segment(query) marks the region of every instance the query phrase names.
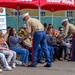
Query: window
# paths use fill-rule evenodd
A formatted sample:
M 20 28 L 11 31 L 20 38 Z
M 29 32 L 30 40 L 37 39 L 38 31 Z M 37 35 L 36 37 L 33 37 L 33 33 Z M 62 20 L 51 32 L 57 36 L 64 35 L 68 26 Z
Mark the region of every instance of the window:
M 71 10 L 67 10 L 65 14 L 65 16 L 69 18 L 69 17 L 73 17 L 73 11 Z
M 41 10 L 41 16 L 45 16 L 45 10 Z
M 16 10 L 14 10 L 14 15 L 17 16 L 18 15 L 18 11 Z M 19 14 L 20 16 L 20 11 Z

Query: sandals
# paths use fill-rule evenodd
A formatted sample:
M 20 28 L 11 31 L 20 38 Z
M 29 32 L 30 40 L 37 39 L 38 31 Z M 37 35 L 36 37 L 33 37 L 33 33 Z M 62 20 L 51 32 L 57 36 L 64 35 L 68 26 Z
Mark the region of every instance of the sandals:
M 24 63 L 22 63 L 22 66 L 27 67 L 28 67 L 28 64 Z

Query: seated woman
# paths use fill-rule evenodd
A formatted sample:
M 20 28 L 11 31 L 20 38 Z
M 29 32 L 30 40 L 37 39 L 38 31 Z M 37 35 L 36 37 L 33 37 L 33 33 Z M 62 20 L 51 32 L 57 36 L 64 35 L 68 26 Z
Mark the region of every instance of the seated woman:
M 16 35 L 16 30 L 13 28 L 11 28 L 9 34 L 8 38 L 8 42 L 10 49 L 16 52 L 16 53 L 20 53 L 22 57 L 21 61 L 22 59 L 22 65 L 24 66 L 28 66 L 28 63 L 29 51 L 21 46 L 19 43 L 24 39 L 26 38 L 24 37 L 20 37 Z
M 7 57 L 7 62 L 10 63 L 12 59 L 12 67 L 15 68 L 16 68 L 15 64 L 16 56 L 16 52 L 9 49 L 9 48 L 2 35 L 2 31 L 0 29 L 0 53 L 2 53 L 6 55 Z
M 2 53 L 0 53 L 0 58 L 3 64 L 4 70 L 9 71 L 13 69 L 8 65 L 8 64 L 6 60 L 5 55 Z M 2 72 L 1 68 L 0 71 L 1 72 Z

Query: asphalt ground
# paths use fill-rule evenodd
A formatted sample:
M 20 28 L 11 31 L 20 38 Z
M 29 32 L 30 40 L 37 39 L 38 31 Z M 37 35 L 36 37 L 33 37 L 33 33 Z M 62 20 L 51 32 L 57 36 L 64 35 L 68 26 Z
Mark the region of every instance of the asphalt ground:
M 48 68 L 46 67 L 42 67 L 45 65 L 43 64 L 38 64 L 37 67 L 28 67 L 18 66 L 14 69 L 11 70 L 13 71 L 4 71 L 1 73 L 0 74 L 1 75 L 75 75 L 75 62 L 73 61 L 55 61 L 57 62 L 53 62 L 52 67 Z

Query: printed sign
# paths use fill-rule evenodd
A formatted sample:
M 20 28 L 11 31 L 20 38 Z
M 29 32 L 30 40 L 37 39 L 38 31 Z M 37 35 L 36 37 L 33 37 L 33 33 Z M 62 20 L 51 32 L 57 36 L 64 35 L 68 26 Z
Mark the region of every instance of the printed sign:
M 74 5 L 74 0 L 46 0 L 46 2 L 50 2 L 55 3 L 55 2 L 60 3 L 70 4 Z
M 3 16 L 6 15 L 6 11 L 5 8 L 0 7 L 0 16 L 3 15 Z
M 1 7 L 0 8 L 0 29 L 2 30 L 6 30 L 6 9 Z

